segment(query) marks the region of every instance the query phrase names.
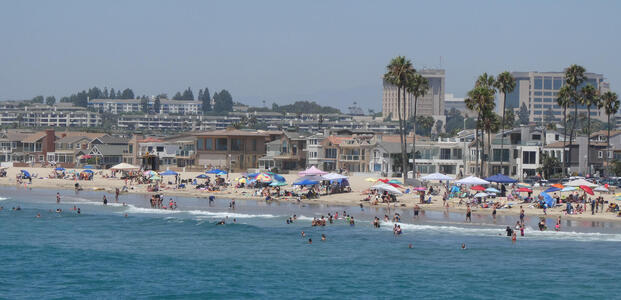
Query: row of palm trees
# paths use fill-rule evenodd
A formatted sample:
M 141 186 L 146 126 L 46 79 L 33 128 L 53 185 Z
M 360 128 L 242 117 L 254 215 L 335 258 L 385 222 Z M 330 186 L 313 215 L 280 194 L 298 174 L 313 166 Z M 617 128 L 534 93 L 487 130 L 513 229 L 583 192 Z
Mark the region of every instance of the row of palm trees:
M 614 115 L 619 110 L 620 102 L 616 93 L 608 91 L 602 94 L 590 83 L 583 85 L 586 80 L 586 68 L 575 64 L 568 67 L 565 71 L 565 83 L 559 91 L 557 99 L 557 104 L 563 108 L 564 136 L 564 150 L 567 146 L 567 111 L 569 107 L 573 106 L 573 121 L 570 128 L 569 141 L 570 147 L 567 154 L 571 158 L 572 144 L 575 131 L 579 105 L 587 107 L 587 149 L 590 149 L 591 121 L 591 110 L 594 106 L 599 109 L 604 109 L 607 116 L 608 129 L 607 132 L 607 144 L 606 163 L 607 169 L 609 165 L 610 139 L 610 130 L 612 126 L 610 122 L 611 115 Z M 567 160 L 563 154 L 563 175 L 567 176 Z M 590 167 L 590 151 L 587 151 L 587 167 Z
M 488 163 L 487 168 L 484 166 L 485 148 L 485 140 L 484 136 L 487 132 L 487 148 L 488 162 L 491 157 L 491 140 L 492 134 L 505 129 L 506 125 L 505 119 L 506 95 L 514 90 L 516 83 L 512 75 L 508 72 L 504 72 L 495 77 L 486 73 L 479 76 L 473 89 L 468 92 L 468 97 L 464 100 L 468 109 L 477 113 L 477 120 L 475 129 L 476 157 L 477 175 L 482 176 L 485 169 L 488 176 L 492 174 Z M 502 117 L 500 117 L 494 112 L 495 106 L 495 98 L 496 92 L 500 92 L 504 94 L 503 101 Z M 501 134 L 501 140 L 500 159 L 501 163 L 500 167 L 502 171 L 504 163 L 504 134 Z M 483 148 L 481 156 L 479 150 L 480 145 Z M 479 131 L 481 134 L 481 139 L 479 139 Z
M 428 80 L 416 71 L 411 61 L 403 56 L 397 56 L 391 60 L 384 75 L 384 80 L 389 83 L 397 87 L 397 110 L 399 125 L 399 130 L 401 146 L 401 158 L 404 183 L 407 178 L 408 163 L 407 154 L 407 124 L 410 113 L 406 111 L 408 95 L 414 100 L 409 106 L 413 111 L 412 114 L 414 122 L 412 122 L 413 142 L 413 146 L 411 150 L 411 154 L 413 162 L 413 174 L 416 173 L 415 153 L 416 143 L 416 127 L 417 105 L 418 99 L 426 94 L 429 90 L 429 84 Z
M 474 88 L 468 92 L 468 96 L 465 100 L 466 107 L 477 114 L 475 132 L 477 176 L 483 176 L 484 169 L 489 176 L 491 172 L 488 162 L 486 169 L 484 165 L 485 149 L 485 134 L 487 134 L 487 160 L 491 159 L 491 138 L 493 133 L 506 129 L 505 111 L 507 94 L 511 93 L 517 85 L 514 78 L 507 70 L 495 77 L 484 73 L 477 78 Z M 610 118 L 619 110 L 620 104 L 617 94 L 609 91 L 602 94 L 591 84 L 582 85 L 586 80 L 586 71 L 584 67 L 576 65 L 572 65 L 565 70 L 565 83 L 558 92 L 557 104 L 563 108 L 564 148 L 567 148 L 567 110 L 573 106 L 573 119 L 569 135 L 569 146 L 573 141 L 579 105 L 586 106 L 588 123 L 587 130 L 587 149 L 590 149 L 591 119 L 590 111 L 594 107 L 605 110 L 608 120 L 607 148 L 610 152 L 610 131 L 611 127 Z M 384 75 L 385 80 L 397 87 L 397 106 L 401 147 L 401 159 L 404 182 L 407 178 L 408 162 L 407 155 L 408 115 L 407 94 L 414 100 L 410 107 L 413 111 L 414 122 L 411 127 L 414 133 L 413 144 L 411 151 L 413 163 L 413 173 L 416 174 L 415 152 L 416 146 L 416 130 L 417 100 L 429 91 L 429 83 L 421 74 L 417 73 L 411 61 L 403 56 L 397 56 L 391 60 Z M 501 92 L 503 96 L 502 117 L 494 113 L 496 92 Z M 504 132 L 501 136 L 500 169 L 503 170 L 504 160 Z M 563 175 L 567 175 L 566 159 L 563 159 Z M 590 151 L 587 151 L 587 162 L 590 162 Z M 609 166 L 609 155 L 606 154 L 606 165 Z M 567 155 L 571 157 L 571 146 Z

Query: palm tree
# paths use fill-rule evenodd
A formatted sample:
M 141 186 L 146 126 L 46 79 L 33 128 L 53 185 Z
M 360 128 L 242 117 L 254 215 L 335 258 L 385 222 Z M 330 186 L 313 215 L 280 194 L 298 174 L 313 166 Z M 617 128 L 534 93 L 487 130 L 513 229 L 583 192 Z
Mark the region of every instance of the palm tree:
M 413 115 L 414 119 L 413 126 L 413 145 L 411 151 L 413 163 L 413 177 L 415 177 L 416 171 L 415 153 L 416 143 L 416 137 L 417 99 L 424 96 L 429 90 L 429 83 L 427 79 L 421 75 L 417 73 L 415 73 L 410 80 L 408 85 L 406 88 L 407 92 L 411 94 L 414 98 L 413 109 Z
M 405 88 L 408 80 L 415 71 L 411 62 L 403 56 L 397 56 L 391 60 L 387 67 L 387 71 L 384 75 L 384 80 L 397 87 L 397 104 L 399 124 L 402 158 L 402 170 L 404 183 L 407 178 L 407 161 L 406 144 L 404 140 L 405 136 L 404 132 L 405 128 L 405 121 L 404 123 L 405 108 L 402 115 L 401 92 L 403 90 L 405 97 Z M 405 98 L 404 96 L 403 102 L 405 103 Z
M 593 106 L 599 107 L 599 98 L 598 91 L 590 84 L 588 84 L 581 89 L 581 96 L 579 99 L 581 104 L 587 107 L 587 168 L 589 175 L 591 170 L 590 165 L 590 145 L 591 123 L 591 118 L 590 113 L 592 105 Z
M 607 145 L 606 164 L 607 168 L 605 176 L 609 176 L 609 170 L 610 136 L 611 125 L 610 120 L 610 116 L 616 114 L 618 111 L 620 106 L 620 102 L 616 93 L 608 91 L 601 96 L 600 108 L 604 107 L 607 117 L 608 128 L 607 131 Z
M 489 162 L 492 158 L 491 147 L 491 139 L 492 133 L 498 132 L 501 127 L 499 116 L 490 109 L 483 112 L 481 119 L 481 126 L 483 130 L 487 132 L 487 137 L 488 141 L 487 146 L 487 152 L 489 156 L 488 159 L 488 164 L 486 169 L 487 173 L 487 177 L 491 175 L 491 171 L 489 166 Z M 502 158 L 502 152 L 501 155 Z
M 493 110 L 494 106 L 494 89 L 488 86 L 480 85 L 475 85 L 475 88 L 468 92 L 468 97 L 465 101 L 467 108 L 477 113 L 477 118 L 475 130 L 476 153 L 477 167 L 479 168 L 478 175 L 481 176 L 482 172 L 483 161 L 482 158 L 480 159 L 479 148 L 479 143 L 478 132 L 480 129 L 483 136 L 482 123 L 482 116 L 487 112 Z M 479 160 L 481 161 L 479 167 Z
M 502 110 L 503 108 L 501 127 L 504 132 L 505 126 L 505 120 L 506 102 L 507 94 L 512 92 L 515 89 L 516 83 L 514 78 L 509 72 L 505 71 L 497 76 L 497 79 L 494 86 L 497 90 L 503 93 L 503 103 Z M 501 132 L 501 158 L 500 169 L 504 174 L 503 167 L 504 161 L 503 157 L 504 149 L 504 133 Z
M 571 104 L 572 98 L 572 94 L 571 96 L 572 91 L 569 85 L 564 85 L 559 91 L 557 100 L 557 104 L 563 108 L 563 125 L 564 129 L 563 150 L 563 155 L 562 153 L 563 161 L 562 160 L 563 168 L 563 176 L 565 177 L 567 174 L 567 165 L 566 167 L 567 159 L 567 153 L 565 153 L 566 144 L 567 140 L 567 107 Z
M 579 103 L 578 96 L 578 87 L 584 82 L 586 78 L 584 74 L 586 71 L 584 67 L 575 64 L 568 67 L 565 71 L 565 80 L 566 84 L 570 87 L 572 91 L 571 96 L 571 100 L 570 104 L 574 104 L 574 117 L 572 126 L 570 132 L 570 146 L 571 146 L 573 139 L 573 135 L 576 128 L 577 114 L 578 116 L 577 109 Z M 571 157 L 571 151 L 572 147 L 570 147 L 569 152 L 568 156 Z

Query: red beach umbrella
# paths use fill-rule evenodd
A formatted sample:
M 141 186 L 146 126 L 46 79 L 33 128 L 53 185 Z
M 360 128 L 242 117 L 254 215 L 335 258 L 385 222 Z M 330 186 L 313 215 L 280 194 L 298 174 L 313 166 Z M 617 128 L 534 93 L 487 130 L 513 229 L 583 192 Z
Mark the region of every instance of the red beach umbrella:
M 588 194 L 591 195 L 595 195 L 594 194 L 593 190 L 589 187 L 584 185 L 580 185 L 582 186 L 578 186 L 583 190 Z
M 534 192 L 530 189 L 526 188 L 520 188 L 516 191 L 520 192 L 524 192 L 531 193 Z
M 386 179 L 378 179 L 378 181 L 385 183 L 386 183 L 390 180 Z
M 485 188 L 479 185 L 471 187 L 472 190 L 480 191 L 484 191 L 485 189 Z

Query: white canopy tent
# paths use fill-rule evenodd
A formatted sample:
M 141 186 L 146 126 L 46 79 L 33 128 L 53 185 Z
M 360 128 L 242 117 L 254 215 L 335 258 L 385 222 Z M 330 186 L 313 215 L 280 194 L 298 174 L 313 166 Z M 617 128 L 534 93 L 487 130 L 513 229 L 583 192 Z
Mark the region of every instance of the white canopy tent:
M 593 188 L 593 187 L 597 187 L 599 185 L 590 182 L 584 179 L 575 179 L 577 180 L 573 180 L 563 185 L 566 186 L 575 186 L 573 187 L 585 186 Z
M 437 180 L 443 180 L 447 181 L 454 180 L 454 178 L 444 174 L 440 173 L 434 173 L 421 177 L 421 179 L 426 181 Z
M 110 169 L 117 170 L 138 170 L 139 168 L 139 167 L 126 163 L 120 163 L 110 168 Z
M 402 195 L 402 192 L 400 191 L 396 188 L 390 185 L 384 183 L 380 183 L 371 187 L 371 189 L 381 191 L 379 192 L 383 192 L 385 191 L 390 194 L 397 195 Z
M 327 180 L 335 180 L 342 179 L 346 179 L 349 177 L 340 174 L 334 173 L 331 173 L 321 176 L 322 179 Z
M 455 181 L 455 184 L 472 185 L 477 185 L 490 184 L 490 182 L 480 178 L 474 176 L 471 176 Z

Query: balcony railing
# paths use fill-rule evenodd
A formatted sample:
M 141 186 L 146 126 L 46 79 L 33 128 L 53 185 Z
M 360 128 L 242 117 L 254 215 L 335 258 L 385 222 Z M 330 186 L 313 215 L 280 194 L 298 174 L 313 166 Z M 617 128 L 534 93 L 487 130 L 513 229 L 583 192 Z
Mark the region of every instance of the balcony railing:
M 361 155 L 341 155 L 340 158 L 343 161 L 356 161 L 365 160 L 365 156 Z

